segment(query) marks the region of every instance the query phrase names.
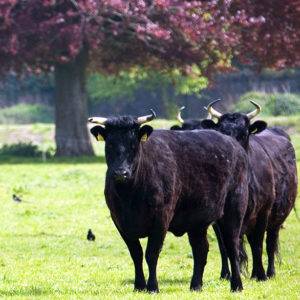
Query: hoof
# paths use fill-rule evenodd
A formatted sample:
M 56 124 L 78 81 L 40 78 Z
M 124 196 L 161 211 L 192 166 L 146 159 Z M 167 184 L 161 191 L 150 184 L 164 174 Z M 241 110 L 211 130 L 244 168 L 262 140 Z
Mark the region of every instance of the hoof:
M 149 285 L 148 283 L 147 288 L 147 292 L 152 294 L 157 293 L 159 293 L 159 289 L 157 285 L 151 285 L 151 284 Z
M 202 279 L 198 280 L 200 279 L 194 279 L 194 277 L 191 281 L 190 286 L 190 290 L 193 291 L 200 291 L 202 289 L 202 285 L 203 285 Z
M 159 293 L 159 289 L 148 289 L 147 287 L 147 292 L 151 294 L 155 294 Z
M 268 269 L 267 273 L 267 277 L 270 278 L 276 277 L 275 276 L 275 271 L 273 270 L 269 271 Z
M 243 286 L 241 281 L 239 280 L 235 282 L 231 282 L 231 292 L 241 292 L 243 290 Z
M 265 281 L 269 278 L 265 275 L 267 274 L 262 273 L 264 274 L 256 274 L 251 276 L 251 279 L 259 281 Z
M 267 281 L 268 279 L 269 278 L 265 275 L 263 276 L 259 276 L 257 279 L 257 281 Z
M 146 290 L 146 283 L 144 282 L 136 282 L 134 285 L 134 291 L 137 292 L 141 292 Z
M 220 279 L 223 280 L 230 280 L 231 276 L 230 272 L 224 271 L 226 272 L 222 272 L 220 276 Z
M 231 292 L 241 292 L 243 290 L 243 286 L 239 286 L 235 287 L 231 287 Z
M 201 291 L 202 287 L 201 285 L 196 285 L 198 286 L 190 286 L 190 291 L 194 292 L 198 292 Z

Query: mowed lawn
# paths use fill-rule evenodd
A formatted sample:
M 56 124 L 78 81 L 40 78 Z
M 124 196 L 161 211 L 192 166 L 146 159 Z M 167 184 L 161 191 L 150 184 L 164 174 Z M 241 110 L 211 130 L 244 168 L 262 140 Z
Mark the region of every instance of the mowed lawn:
M 56 298 L 63 299 L 134 299 L 260 299 L 300 299 L 300 223 L 293 210 L 280 233 L 281 264 L 276 263 L 277 273 L 276 278 L 263 283 L 250 280 L 248 274 L 243 277 L 244 291 L 236 294 L 229 293 L 229 282 L 219 280 L 220 266 L 220 258 L 215 237 L 211 229 L 209 233 L 210 249 L 204 275 L 203 292 L 189 292 L 189 284 L 192 272 L 193 259 L 187 237 L 177 238 L 168 233 L 158 264 L 158 276 L 161 292 L 157 295 L 133 292 L 134 271 L 132 262 L 126 247 L 115 229 L 106 206 L 103 193 L 106 167 L 103 156 L 91 159 L 67 160 L 52 160 L 45 162 L 38 160 L 6 158 L 0 160 L 0 298 L 17 297 L 27 299 L 35 297 L 52 299 Z M 298 168 L 300 171 L 300 135 L 295 133 L 293 139 L 298 155 Z M 90 242 L 85 239 L 89 227 L 96 234 L 96 242 Z M 23 202 L 18 204 L 12 200 L 12 193 L 22 196 Z M 103 155 L 103 144 L 97 144 L 97 152 Z M 300 200 L 298 195 L 297 207 L 300 215 Z M 147 275 L 146 264 L 144 266 Z

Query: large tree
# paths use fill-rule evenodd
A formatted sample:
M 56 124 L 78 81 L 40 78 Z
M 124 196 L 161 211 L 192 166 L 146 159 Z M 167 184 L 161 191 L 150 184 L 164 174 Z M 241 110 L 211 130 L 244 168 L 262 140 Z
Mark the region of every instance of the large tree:
M 87 111 L 86 106 L 85 79 L 87 70 L 95 70 L 105 73 L 113 73 L 138 65 L 145 68 L 164 69 L 176 69 L 186 73 L 192 72 L 195 63 L 203 76 L 209 76 L 217 71 L 228 67 L 232 55 L 264 64 L 260 59 L 262 46 L 257 40 L 262 36 L 260 29 L 265 24 L 265 30 L 272 36 L 275 28 L 270 28 L 270 19 L 276 26 L 276 14 L 268 1 L 237 1 L 218 0 L 210 1 L 149 0 L 134 0 L 130 1 L 116 0 L 0 0 L 0 69 L 2 73 L 12 70 L 19 72 L 30 71 L 35 72 L 54 71 L 56 92 L 56 133 L 57 155 L 72 155 L 93 154 L 86 127 Z M 285 56 L 282 50 L 279 55 L 273 55 L 274 59 L 267 65 L 275 65 Z M 297 1 L 284 1 L 276 0 L 277 6 L 282 2 L 285 8 L 293 4 L 298 9 Z M 291 32 L 295 33 L 296 21 L 285 18 L 285 24 L 292 27 Z M 281 31 L 287 32 L 284 26 L 275 27 L 278 32 L 276 40 Z M 294 9 L 290 14 L 299 15 Z M 268 47 L 268 52 L 276 49 Z M 295 37 L 290 38 L 292 45 Z M 290 61 L 286 60 L 281 66 Z M 244 55 L 250 52 L 250 56 Z

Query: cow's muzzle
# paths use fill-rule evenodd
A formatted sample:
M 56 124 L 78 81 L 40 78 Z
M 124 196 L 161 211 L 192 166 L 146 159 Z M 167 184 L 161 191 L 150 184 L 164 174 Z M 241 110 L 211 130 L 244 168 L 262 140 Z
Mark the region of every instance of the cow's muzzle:
M 113 176 L 115 180 L 119 182 L 123 182 L 129 180 L 130 176 L 131 178 L 131 173 L 129 169 L 125 168 L 121 168 L 113 171 Z

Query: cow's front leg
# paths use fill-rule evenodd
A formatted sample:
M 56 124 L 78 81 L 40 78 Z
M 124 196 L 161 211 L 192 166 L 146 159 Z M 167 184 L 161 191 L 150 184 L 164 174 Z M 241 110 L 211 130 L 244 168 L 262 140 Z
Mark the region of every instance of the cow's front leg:
M 135 269 L 135 273 L 134 290 L 139 291 L 145 290 L 146 288 L 146 283 L 144 274 L 143 269 L 143 250 L 140 243 L 139 239 L 130 239 L 119 230 L 120 234 L 127 246 L 134 264 Z
M 162 248 L 163 242 L 167 231 L 161 228 L 163 227 L 157 226 L 151 233 L 148 238 L 147 246 L 146 251 L 146 261 L 148 265 L 149 271 L 149 276 L 147 284 L 147 291 L 150 292 L 159 292 L 159 291 L 156 272 L 158 259 L 160 252 Z

